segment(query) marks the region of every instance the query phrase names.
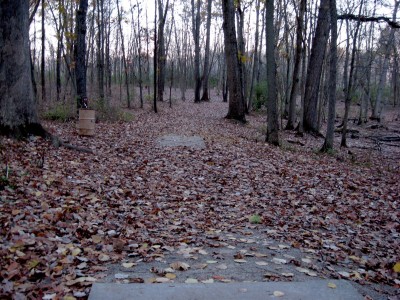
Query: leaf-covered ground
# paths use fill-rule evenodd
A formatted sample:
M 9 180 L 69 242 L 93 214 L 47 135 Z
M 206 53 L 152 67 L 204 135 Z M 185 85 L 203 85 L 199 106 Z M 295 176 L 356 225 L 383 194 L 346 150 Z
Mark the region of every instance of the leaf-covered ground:
M 63 299 L 86 298 L 93 282 L 105 278 L 110 265 L 125 263 L 128 269 L 142 263 L 157 261 L 172 251 L 186 247 L 202 255 L 225 245 L 227 240 L 250 239 L 249 232 L 255 232 L 258 238 L 276 242 L 276 251 L 285 246 L 311 255 L 315 263 L 309 272 L 318 276 L 332 278 L 346 278 L 364 285 L 384 285 L 382 297 L 394 296 L 400 285 L 399 267 L 400 213 L 400 152 L 395 144 L 380 143 L 371 138 L 377 131 L 363 128 L 358 139 L 349 139 L 350 148 L 339 150 L 329 156 L 316 153 L 324 140 L 312 136 L 296 137 L 294 132 L 283 132 L 283 147 L 277 148 L 264 144 L 265 118 L 264 114 L 253 114 L 245 126 L 223 118 L 227 111 L 227 105 L 220 102 L 196 104 L 187 102 L 175 104 L 173 110 L 163 103 L 157 116 L 148 109 L 134 111 L 134 121 L 127 123 L 97 123 L 95 137 L 79 137 L 74 123 L 44 123 L 49 130 L 75 145 L 90 148 L 95 153 L 89 154 L 52 146 L 49 142 L 34 137 L 25 142 L 1 139 L 0 244 L 0 298 Z M 206 149 L 194 149 L 186 147 L 160 147 L 156 139 L 169 134 L 204 137 Z M 174 280 L 173 270 L 186 268 L 175 264 L 153 283 Z M 287 256 L 285 262 L 276 260 L 271 263 L 293 264 L 299 273 L 307 273 L 302 263 Z M 275 246 L 260 243 L 253 250 L 261 255 Z M 240 264 L 247 256 L 239 251 L 231 260 Z M 276 280 L 276 276 L 264 274 L 265 280 Z M 131 281 L 142 282 L 143 278 L 134 277 Z M 398 126 L 393 118 L 391 126 Z M 8 179 L 5 169 L 8 164 Z

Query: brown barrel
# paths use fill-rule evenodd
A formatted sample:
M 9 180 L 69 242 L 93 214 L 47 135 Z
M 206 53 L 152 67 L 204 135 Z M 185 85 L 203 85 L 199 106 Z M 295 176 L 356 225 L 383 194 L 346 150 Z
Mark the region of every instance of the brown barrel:
M 78 134 L 81 135 L 88 136 L 92 136 L 94 135 L 95 127 L 95 110 L 85 109 L 80 109 L 79 112 L 79 122 L 77 127 L 78 129 Z

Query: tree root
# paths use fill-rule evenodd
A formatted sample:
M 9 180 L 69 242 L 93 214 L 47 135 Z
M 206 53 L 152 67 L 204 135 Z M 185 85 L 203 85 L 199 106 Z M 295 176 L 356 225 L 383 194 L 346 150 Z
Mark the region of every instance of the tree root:
M 93 153 L 92 149 L 72 145 L 63 141 L 58 137 L 52 134 L 45 129 L 43 127 L 40 123 L 30 123 L 25 125 L 14 127 L 4 126 L 0 125 L 0 135 L 6 136 L 18 139 L 26 138 L 31 135 L 41 137 L 52 142 L 53 146 L 57 147 L 64 147 L 73 150 L 86 153 Z

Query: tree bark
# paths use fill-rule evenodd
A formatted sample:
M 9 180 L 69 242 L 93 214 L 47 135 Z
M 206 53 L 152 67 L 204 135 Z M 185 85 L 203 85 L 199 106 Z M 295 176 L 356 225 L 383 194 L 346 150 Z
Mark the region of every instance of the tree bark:
M 371 119 L 381 121 L 381 114 L 383 106 L 382 102 L 383 100 L 383 90 L 385 86 L 389 63 L 391 51 L 393 47 L 395 29 L 392 27 L 389 32 L 389 37 L 388 35 L 387 40 L 384 45 L 384 55 L 381 73 L 380 74 L 379 81 L 377 89 L 377 93 L 373 109 L 372 110 L 372 114 Z M 397 12 L 400 2 L 399 0 L 395 1 L 392 22 L 396 22 Z
M 124 42 L 124 38 L 121 21 L 122 23 L 122 18 L 121 11 L 119 5 L 119 0 L 116 1 L 117 7 L 118 19 L 118 23 L 121 40 L 122 55 L 124 70 L 125 80 L 125 84 L 127 99 L 127 106 L 129 110 L 131 108 L 131 104 L 129 86 L 129 79 L 128 68 L 126 58 L 126 54 Z
M 347 147 L 347 136 L 348 118 L 353 90 L 354 78 L 355 60 L 357 44 L 357 39 L 361 21 L 357 21 L 356 27 L 353 38 L 353 42 L 352 49 L 350 65 L 349 80 L 346 91 L 345 102 L 345 110 L 343 120 L 343 124 L 341 142 L 341 147 Z M 359 15 L 361 15 L 363 5 L 364 1 L 362 0 L 360 4 L 359 11 Z
M 194 54 L 194 73 L 195 85 L 194 102 L 196 103 L 200 102 L 201 79 L 200 76 L 200 16 L 201 2 L 200 0 L 196 0 L 196 6 L 194 0 L 191 1 L 192 9 L 192 31 L 194 42 L 195 49 Z M 196 8 L 196 13 L 195 11 Z
M 259 63 L 258 46 L 259 48 L 259 26 L 260 4 L 260 0 L 256 0 L 256 18 L 254 42 L 253 63 L 252 67 L 252 71 L 249 96 L 247 107 L 248 107 L 248 111 L 252 110 L 253 100 L 252 101 L 254 88 L 255 81 L 257 74 Z
M 233 0 L 222 0 L 223 18 L 223 25 L 224 37 L 225 51 L 227 70 L 227 81 L 229 93 L 229 109 L 226 118 L 230 119 L 234 119 L 242 122 L 246 122 L 245 115 L 244 101 L 242 85 L 240 78 L 240 70 L 238 54 L 238 49 L 235 25 L 235 13 Z
M 296 41 L 295 58 L 293 73 L 293 81 L 291 90 L 290 95 L 289 106 L 288 121 L 287 125 L 285 129 L 288 130 L 292 130 L 295 128 L 296 118 L 296 103 L 297 93 L 299 85 L 300 80 L 299 76 L 301 63 L 302 51 L 303 32 L 303 28 L 304 16 L 306 8 L 306 0 L 301 0 L 299 10 L 297 17 Z
M 31 77 L 31 71 L 29 41 L 29 0 L 2 0 L 0 3 L 0 133 L 4 135 L 19 136 L 25 136 L 28 134 L 35 134 L 44 135 L 44 131 L 39 123 L 33 91 Z
M 311 53 L 307 71 L 307 76 L 305 89 L 304 108 L 304 130 L 310 132 L 319 133 L 318 122 L 318 111 L 317 109 L 320 83 L 324 58 L 329 32 L 329 0 L 321 0 L 319 11 L 315 35 L 313 39 Z
M 207 3 L 207 11 L 206 32 L 206 45 L 204 61 L 204 67 L 203 71 L 202 82 L 203 94 L 201 98 L 201 101 L 210 101 L 208 88 L 209 82 L 209 71 L 210 49 L 210 34 L 211 30 L 212 4 L 212 0 L 208 0 Z
M 159 13 L 158 28 L 158 41 L 157 64 L 158 68 L 157 75 L 157 101 L 163 101 L 163 96 L 165 85 L 165 80 L 166 72 L 165 74 L 166 59 L 165 46 L 164 29 L 166 20 L 166 16 L 168 11 L 169 5 L 169 0 L 166 1 L 165 8 L 163 6 L 162 0 L 158 0 L 158 9 Z
M 46 32 L 45 27 L 45 0 L 41 0 L 42 4 L 41 10 L 42 12 L 42 16 L 41 21 L 42 29 L 41 44 L 42 42 L 41 57 L 41 84 L 42 98 L 42 102 L 46 102 L 46 90 L 45 69 L 45 64 L 46 66 L 45 59 L 45 51 L 46 53 L 45 41 L 46 37 L 45 32 Z
M 268 95 L 267 114 L 268 122 L 266 140 L 268 143 L 279 146 L 280 144 L 279 129 L 278 106 L 276 79 L 276 71 L 275 48 L 274 16 L 274 0 L 267 0 L 266 5 L 266 44 L 267 66 L 267 73 Z
M 331 31 L 330 57 L 329 78 L 329 100 L 328 111 L 327 130 L 325 140 L 321 150 L 321 152 L 327 152 L 333 150 L 334 146 L 334 127 L 335 123 L 336 103 L 336 94 L 337 72 L 337 17 L 336 0 L 330 0 L 330 9 Z
M 77 38 L 75 50 L 75 60 L 76 62 L 75 73 L 77 92 L 77 105 L 78 109 L 80 108 L 87 107 L 87 103 L 86 98 L 87 98 L 86 83 L 86 29 L 86 18 L 88 6 L 88 0 L 80 0 L 79 7 L 77 11 L 76 18 L 76 32 Z

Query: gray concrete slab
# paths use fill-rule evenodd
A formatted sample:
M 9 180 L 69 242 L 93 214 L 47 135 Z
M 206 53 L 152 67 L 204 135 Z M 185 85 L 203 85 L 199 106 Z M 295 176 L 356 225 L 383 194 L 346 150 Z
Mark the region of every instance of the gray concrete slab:
M 313 280 L 315 281 L 297 282 L 257 282 L 194 284 L 171 283 L 157 284 L 126 284 L 104 283 L 95 283 L 92 288 L 89 296 L 89 300 L 128 300 L 132 299 L 151 300 L 211 300 L 215 299 L 222 300 L 240 300 L 244 299 L 259 300 L 264 299 L 309 300 L 363 300 L 363 298 L 349 282 L 342 280 Z M 332 288 L 327 285 L 330 283 L 336 284 L 336 288 Z M 277 293 L 275 296 L 273 292 L 280 292 L 284 294 Z
M 170 134 L 171 135 L 166 135 L 161 137 L 157 139 L 157 143 L 159 146 L 166 147 L 170 147 L 185 146 L 191 148 L 200 149 L 204 149 L 206 146 L 204 140 L 201 136 L 185 136 Z

